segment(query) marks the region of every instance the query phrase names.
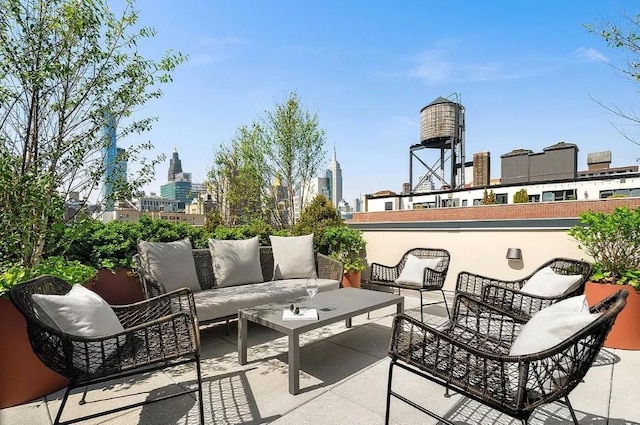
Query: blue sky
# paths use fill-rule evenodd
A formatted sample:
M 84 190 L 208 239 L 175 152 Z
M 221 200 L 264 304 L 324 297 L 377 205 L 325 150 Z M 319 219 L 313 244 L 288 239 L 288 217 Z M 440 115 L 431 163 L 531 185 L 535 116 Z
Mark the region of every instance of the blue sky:
M 158 36 L 142 46 L 142 54 L 153 57 L 170 48 L 191 56 L 174 74 L 174 83 L 164 87 L 164 96 L 147 104 L 139 113 L 158 116 L 159 121 L 147 136 L 155 146 L 155 153 L 165 153 L 168 161 L 156 169 L 156 183 L 146 188 L 159 193 L 159 186 L 165 183 L 169 157 L 176 145 L 185 172 L 192 172 L 194 181 L 203 181 L 212 163 L 216 147 L 232 138 L 237 128 L 259 118 L 296 90 L 307 110 L 318 114 L 320 125 L 326 132 L 327 163 L 334 143 L 343 172 L 343 196 L 349 203 L 362 194 L 388 189 L 398 192 L 409 179 L 409 146 L 419 142 L 420 109 L 438 97 L 458 93 L 466 112 L 466 149 L 468 161 L 474 152 L 491 151 L 492 177 L 500 177 L 500 155 L 520 147 L 538 152 L 560 140 L 579 145 L 579 169 L 586 169 L 586 154 L 611 149 L 614 166 L 636 164 L 640 147 L 624 139 L 611 123 L 616 123 L 632 134 L 638 130 L 599 107 L 591 97 L 626 110 L 638 107 L 638 86 L 623 78 L 611 65 L 624 67 L 627 52 L 607 47 L 602 39 L 587 32 L 583 25 L 603 21 L 624 22 L 623 13 L 639 14 L 640 4 L 632 1 L 593 0 L 551 1 L 337 1 L 184 0 L 179 2 L 144 0 L 137 2 L 142 24 L 157 28 Z M 436 150 L 420 154 L 429 162 L 437 157 Z

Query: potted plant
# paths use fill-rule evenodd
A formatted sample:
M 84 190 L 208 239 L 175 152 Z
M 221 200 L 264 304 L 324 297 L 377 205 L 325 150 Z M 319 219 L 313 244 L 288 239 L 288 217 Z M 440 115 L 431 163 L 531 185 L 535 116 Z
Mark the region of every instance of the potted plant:
M 328 256 L 342 262 L 345 271 L 342 281 L 342 287 L 355 287 L 359 288 L 361 285 L 361 273 L 365 268 L 365 264 L 363 255 L 366 244 L 361 231 L 344 226 L 331 226 L 326 228 L 323 235 L 323 244 L 328 247 Z
M 627 207 L 618 207 L 609 213 L 585 211 L 580 216 L 581 225 L 574 226 L 568 232 L 578 243 L 580 248 L 586 252 L 594 261 L 592 276 L 585 286 L 585 293 L 590 306 L 620 289 L 628 290 L 627 304 L 618 317 L 605 343 L 609 348 L 640 349 L 640 208 L 632 210 Z
M 18 263 L 6 263 L 0 266 L 0 329 L 0 359 L 0 374 L 3 378 L 0 382 L 0 409 L 27 402 L 63 388 L 68 384 L 66 379 L 44 366 L 33 352 L 28 339 L 25 319 L 6 296 L 6 292 L 13 286 L 18 283 L 40 275 L 49 274 L 59 277 L 70 283 L 89 284 L 96 274 L 96 269 L 76 261 L 69 261 L 61 257 L 52 257 L 41 260 L 35 268 L 28 269 Z

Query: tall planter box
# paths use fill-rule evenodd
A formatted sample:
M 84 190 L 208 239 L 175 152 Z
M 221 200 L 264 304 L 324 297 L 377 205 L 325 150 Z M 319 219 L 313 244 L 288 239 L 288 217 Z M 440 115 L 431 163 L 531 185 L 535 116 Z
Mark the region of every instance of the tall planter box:
M 617 317 L 609 334 L 604 344 L 605 347 L 632 350 L 640 350 L 640 293 L 627 285 L 602 284 L 602 283 L 587 282 L 585 288 L 585 295 L 590 306 L 595 304 L 606 297 L 615 293 L 620 289 L 625 290 L 629 293 L 626 305 Z
M 342 280 L 342 287 L 346 287 L 361 288 L 361 271 L 350 271 L 343 274 Z
M 33 352 L 27 334 L 26 320 L 8 299 L 0 299 L 0 408 L 6 408 L 31 401 L 66 387 L 68 383 L 66 379 L 46 367 Z
M 116 270 L 115 273 L 107 269 L 100 269 L 92 284 L 88 287 L 99 295 L 110 305 L 121 305 L 130 304 L 144 300 L 144 295 L 141 284 L 137 276 L 133 275 L 130 269 L 121 268 Z

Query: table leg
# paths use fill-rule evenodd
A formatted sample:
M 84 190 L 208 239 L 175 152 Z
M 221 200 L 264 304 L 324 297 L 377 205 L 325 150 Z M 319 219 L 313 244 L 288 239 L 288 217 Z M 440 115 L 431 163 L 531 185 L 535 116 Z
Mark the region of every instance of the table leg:
M 351 328 L 352 324 L 352 318 L 349 318 L 345 320 L 345 327 L 347 328 Z
M 404 311 L 404 298 L 401 298 L 399 303 L 397 305 L 397 314 L 402 314 Z
M 299 336 L 291 332 L 288 337 L 289 342 L 288 353 L 289 375 L 289 390 L 290 394 L 294 395 L 298 394 L 299 390 L 299 371 L 300 365 L 299 340 Z
M 247 328 L 248 324 L 247 319 L 243 317 L 239 317 L 238 322 L 238 363 L 241 365 L 245 365 L 247 362 Z

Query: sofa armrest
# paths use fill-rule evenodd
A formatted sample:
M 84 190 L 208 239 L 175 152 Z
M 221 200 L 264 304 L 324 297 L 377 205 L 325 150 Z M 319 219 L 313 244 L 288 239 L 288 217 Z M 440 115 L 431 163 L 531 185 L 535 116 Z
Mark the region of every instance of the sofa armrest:
M 143 265 L 138 254 L 133 256 L 133 268 L 137 274 L 141 282 L 145 297 L 147 299 L 153 298 L 167 293 L 166 288 L 158 281 L 152 277 Z
M 327 256 L 317 252 L 316 257 L 316 266 L 318 277 L 319 278 L 329 279 L 341 281 L 342 277 L 344 273 L 344 269 L 343 264 L 339 261 L 331 258 Z

